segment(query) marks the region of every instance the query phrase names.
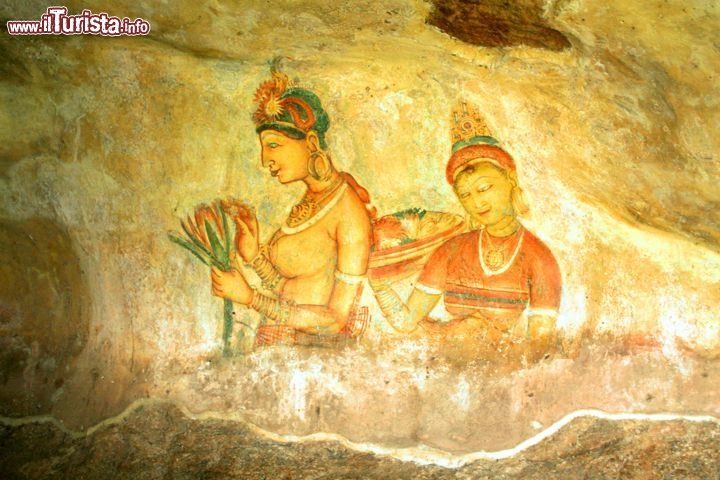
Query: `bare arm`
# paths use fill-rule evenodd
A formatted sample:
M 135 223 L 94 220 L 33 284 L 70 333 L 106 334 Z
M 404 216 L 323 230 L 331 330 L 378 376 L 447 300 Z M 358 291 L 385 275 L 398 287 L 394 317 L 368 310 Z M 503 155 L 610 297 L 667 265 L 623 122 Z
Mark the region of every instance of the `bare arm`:
M 413 289 L 408 299 L 407 303 L 403 302 L 395 290 L 393 290 L 389 283 L 382 281 L 372 280 L 371 285 L 375 293 L 375 296 L 384 315 L 389 324 L 396 330 L 403 333 L 409 333 L 414 331 L 418 326 L 427 316 L 437 304 L 441 296 L 440 294 L 429 293 L 417 288 Z
M 329 234 L 335 239 L 337 247 L 337 262 L 331 293 L 326 305 L 296 304 L 281 297 L 270 296 L 251 288 L 239 271 L 227 272 L 213 271 L 213 294 L 250 306 L 277 324 L 284 324 L 305 332 L 316 334 L 331 334 L 339 332 L 344 328 L 362 287 L 368 265 L 371 234 L 370 220 L 363 205 L 346 198 L 336 207 L 334 229 L 320 234 Z M 274 267 L 259 249 L 252 248 L 253 252 L 264 262 L 255 268 L 267 289 L 277 292 L 281 290 L 283 279 L 276 276 Z M 246 228 L 241 231 L 245 238 L 251 237 L 251 229 Z M 254 238 L 250 245 L 255 246 L 257 242 Z M 263 278 L 263 273 L 268 273 L 267 278 Z
M 332 291 L 327 305 L 295 305 L 286 324 L 303 331 L 316 334 L 332 334 L 340 332 L 344 327 L 362 287 L 368 265 L 370 246 L 370 223 L 363 204 L 343 203 L 338 213 L 338 222 L 334 233 L 337 244 L 337 264 Z
M 526 312 L 528 320 L 527 340 L 539 350 L 547 351 L 556 345 L 558 338 L 556 322 L 561 300 L 562 278 L 558 263 L 551 252 L 544 244 L 540 244 L 531 265 L 530 304 Z
M 299 330 L 314 334 L 327 335 L 338 333 L 343 329 L 351 312 L 355 299 L 360 293 L 362 286 L 361 282 L 351 283 L 336 279 L 328 306 L 318 305 L 296 305 L 294 313 L 287 324 Z M 357 280 L 362 280 L 363 276 L 357 276 Z
M 327 305 L 313 305 L 303 304 L 297 305 L 281 297 L 276 298 L 257 291 L 250 286 L 240 271 L 223 272 L 217 269 L 212 269 L 213 294 L 251 307 L 278 324 L 284 324 L 309 333 L 318 334 L 333 334 L 341 331 L 346 323 L 356 299 L 360 292 L 365 274 L 349 274 L 338 270 L 335 275 L 333 289 Z M 353 251 L 359 252 L 352 257 L 355 262 L 362 255 L 360 248 L 368 248 L 358 244 L 349 244 L 343 249 L 349 257 Z M 367 258 L 364 267 L 362 261 L 355 263 L 356 272 L 367 266 Z M 341 262 L 337 262 L 340 269 Z

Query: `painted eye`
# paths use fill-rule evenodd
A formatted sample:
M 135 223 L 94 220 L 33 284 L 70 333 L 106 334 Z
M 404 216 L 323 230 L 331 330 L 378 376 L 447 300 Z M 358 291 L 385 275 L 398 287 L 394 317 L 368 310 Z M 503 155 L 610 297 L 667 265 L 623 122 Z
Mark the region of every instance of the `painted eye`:
M 483 192 L 487 191 L 492 188 L 493 185 L 491 184 L 485 184 L 478 186 L 478 192 Z

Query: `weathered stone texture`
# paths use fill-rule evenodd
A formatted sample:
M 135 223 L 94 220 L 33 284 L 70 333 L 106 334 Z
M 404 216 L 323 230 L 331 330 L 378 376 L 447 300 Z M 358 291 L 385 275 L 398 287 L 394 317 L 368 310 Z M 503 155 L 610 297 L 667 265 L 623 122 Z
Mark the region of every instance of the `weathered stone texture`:
M 82 273 L 80 263 L 67 231 L 49 221 L 36 218 L 23 221 L 0 221 L 0 386 L 0 401 L 4 415 L 31 415 L 50 410 L 59 393 L 64 390 L 66 381 L 74 375 L 76 359 L 85 346 L 89 335 L 88 287 Z
M 101 428 L 86 436 L 75 437 L 61 431 L 51 423 L 38 423 L 19 426 L 0 426 L 0 465 L 6 478 L 164 479 L 333 479 L 524 479 L 597 479 L 616 478 L 640 480 L 662 478 L 707 479 L 720 476 L 720 461 L 716 455 L 720 445 L 720 427 L 714 422 L 664 421 L 644 422 L 602 420 L 590 417 L 576 419 L 540 445 L 530 447 L 511 458 L 468 461 L 448 458 L 447 463 L 456 462 L 459 466 L 450 468 L 431 463 L 424 465 L 351 449 L 334 441 L 283 442 L 270 440 L 242 424 L 220 420 L 190 420 L 171 405 L 151 405 L 138 409 L 117 422 Z
M 510 2 L 503 0 L 485 1 L 434 0 L 432 12 L 426 21 L 452 36 L 472 44 L 487 47 L 505 47 L 524 46 L 556 50 L 561 50 L 572 47 L 570 41 L 560 32 L 549 25 L 545 17 L 545 2 L 533 0 L 517 1 Z
M 107 2 L 68 2 L 71 13 L 82 9 L 147 20 L 153 27 L 148 37 L 50 36 L 0 36 L 0 415 L 53 414 L 75 428 L 88 428 L 141 397 L 170 398 L 183 405 L 256 421 L 269 429 L 293 434 L 333 429 L 355 439 L 405 445 L 425 442 L 453 452 L 511 445 L 533 433 L 532 420 L 546 425 L 575 408 L 599 407 L 617 411 L 689 411 L 718 415 L 717 364 L 720 353 L 720 177 L 718 8 L 708 1 L 612 0 L 473 2 L 402 0 L 239 2 Z M 375 319 L 358 349 L 340 352 L 248 352 L 236 336 L 236 357 L 218 361 L 221 303 L 211 296 L 207 269 L 168 241 L 165 233 L 198 203 L 231 194 L 256 206 L 264 239 L 282 221 L 301 190 L 275 184 L 259 166 L 258 145 L 251 118 L 253 91 L 277 58 L 285 71 L 319 94 L 332 119 L 328 139 L 335 163 L 353 174 L 370 191 L 380 215 L 412 207 L 463 213 L 442 173 L 449 153 L 449 108 L 461 97 L 479 106 L 496 136 L 517 161 L 519 178 L 532 207 L 526 224 L 546 242 L 558 258 L 564 279 L 560 327 L 570 348 L 566 356 L 497 371 L 480 360 L 463 365 L 437 361 L 391 333 L 367 290 L 364 299 Z M 87 462 L 87 474 L 118 466 L 109 454 L 126 432 L 85 453 L 68 446 L 66 457 L 26 465 L 26 472 L 67 471 Z M 645 439 L 628 458 L 613 452 L 618 440 L 576 454 L 620 477 L 623 463 L 643 473 L 643 457 L 673 452 L 671 443 L 656 449 Z M 0 8 L 0 20 L 37 20 L 49 5 L 35 0 L 5 2 Z M 158 471 L 176 472 L 196 461 L 178 453 Z M 716 472 L 700 455 L 696 466 L 682 466 L 690 478 Z M 517 458 L 507 472 L 488 470 L 504 476 L 530 467 Z M 455 408 L 456 392 L 468 392 L 467 411 Z M 563 466 L 545 460 L 541 467 L 557 473 Z M 249 324 L 258 319 L 244 310 L 238 317 Z M 671 476 L 673 465 L 654 462 Z M 127 471 L 138 471 L 128 455 Z M 615 459 L 603 468 L 599 458 Z M 608 432 L 624 427 L 601 425 Z

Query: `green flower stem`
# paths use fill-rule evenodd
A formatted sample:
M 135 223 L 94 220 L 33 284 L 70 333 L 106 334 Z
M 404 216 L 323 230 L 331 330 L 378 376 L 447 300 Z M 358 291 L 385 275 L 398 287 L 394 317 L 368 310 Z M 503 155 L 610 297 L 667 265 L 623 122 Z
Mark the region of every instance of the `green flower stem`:
M 223 322 L 223 330 L 222 334 L 223 346 L 223 356 L 230 356 L 231 352 L 231 347 L 230 342 L 232 335 L 233 325 L 234 321 L 233 316 L 233 301 L 224 298 L 223 305 L 224 309 Z
M 188 225 L 181 221 L 181 226 L 186 237 L 174 232 L 168 232 L 169 240 L 185 249 L 206 265 L 226 271 L 231 271 L 231 263 L 234 232 L 222 207 L 218 202 L 217 209 L 222 222 L 222 226 L 210 221 L 207 217 L 203 217 L 204 223 L 191 227 L 192 220 L 188 217 Z M 232 355 L 231 344 L 234 323 L 233 312 L 233 304 L 231 300 L 223 299 L 223 315 L 222 348 L 224 357 Z M 203 229 L 208 239 L 203 242 L 195 236 Z

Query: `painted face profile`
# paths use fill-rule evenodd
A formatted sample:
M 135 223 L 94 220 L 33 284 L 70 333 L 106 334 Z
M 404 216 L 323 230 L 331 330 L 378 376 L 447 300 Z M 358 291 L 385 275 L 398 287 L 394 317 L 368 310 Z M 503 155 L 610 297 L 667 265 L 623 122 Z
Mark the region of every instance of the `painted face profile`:
M 515 185 L 506 172 L 491 162 L 483 159 L 472 160 L 457 176 L 454 185 L 455 192 L 464 208 L 472 218 L 475 223 L 486 227 L 494 225 L 508 217 L 515 217 L 512 199 L 512 191 Z
M 268 169 L 271 175 L 278 178 L 280 183 L 286 184 L 305 179 L 309 176 L 308 165 L 310 154 L 308 143 L 305 139 L 295 139 L 275 130 L 263 130 L 259 136 L 261 147 L 261 162 L 263 167 Z

